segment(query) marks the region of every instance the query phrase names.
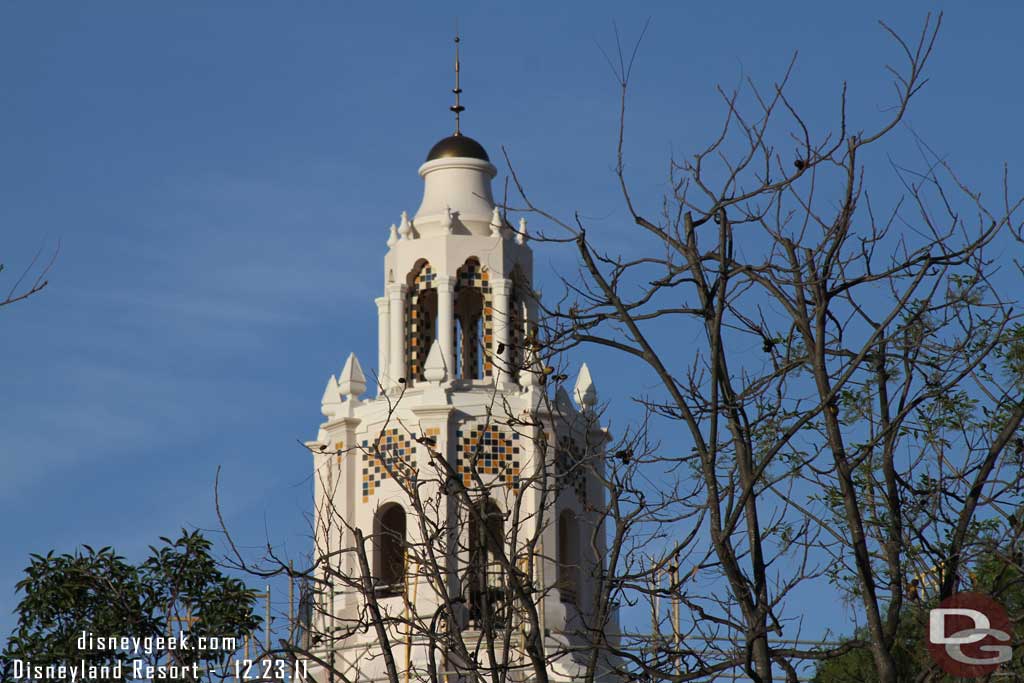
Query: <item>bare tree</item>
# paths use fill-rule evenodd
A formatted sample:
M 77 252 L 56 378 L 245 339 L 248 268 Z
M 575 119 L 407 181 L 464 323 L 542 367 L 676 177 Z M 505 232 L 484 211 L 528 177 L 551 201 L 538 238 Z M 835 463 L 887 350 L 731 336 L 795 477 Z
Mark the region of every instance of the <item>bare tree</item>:
M 454 444 L 443 450 L 437 432 L 406 417 L 406 381 L 398 393 L 381 386 L 378 400 L 388 407 L 375 438 L 353 445 L 316 441 L 305 444 L 314 459 L 315 510 L 311 518 L 313 549 L 307 565 L 296 569 L 268 547 L 265 556 L 254 560 L 238 549 L 222 520 L 232 552 L 227 562 L 234 568 L 263 577 L 287 574 L 307 585 L 306 613 L 297 629 L 259 657 L 304 660 L 318 667 L 317 680 L 346 682 L 366 678 L 401 683 L 411 680 L 448 681 L 547 681 L 554 670 L 572 666 L 573 675 L 588 680 L 606 677 L 615 670 L 618 604 L 624 587 L 606 569 L 617 564 L 638 508 L 634 503 L 624 515 L 607 502 L 606 494 L 643 495 L 605 470 L 604 455 L 610 436 L 600 427 L 595 395 L 578 396 L 576 406 L 563 386 L 567 374 L 541 360 L 543 345 L 534 337 L 509 352 L 516 373 L 531 377 L 536 402 L 529 411 L 513 406 L 501 392 L 494 389 L 467 463 L 453 458 Z M 348 462 L 370 462 L 401 490 L 401 505 L 383 501 L 374 512 L 372 529 L 360 524 L 347 506 L 356 488 Z M 515 469 L 501 461 L 500 446 L 484 436 L 498 426 L 513 431 L 525 458 Z M 563 605 L 566 616 L 557 626 L 544 622 L 553 602 Z M 560 514 L 569 499 L 573 500 L 573 515 Z M 416 458 L 408 458 L 408 443 L 415 443 Z
M 1012 251 L 1021 240 L 1020 200 L 1004 181 L 1000 200 L 990 205 L 902 122 L 919 89 L 941 24 L 929 16 L 916 40 L 908 42 L 883 23 L 902 56 L 902 65 L 889 68 L 896 95 L 880 125 L 862 130 L 847 120 L 844 84 L 833 131 L 817 138 L 786 91 L 796 58 L 781 79 L 765 91 L 752 82 L 722 94 L 724 124 L 706 148 L 670 162 L 669 193 L 652 212 L 635 201 L 626 170 L 626 95 L 635 52 L 611 62 L 622 91 L 616 172 L 625 206 L 634 224 L 636 249 L 622 256 L 603 252 L 580 217 L 564 221 L 532 203 L 521 179 L 514 179 L 527 209 L 551 224 L 541 239 L 574 247 L 580 266 L 562 301 L 542 311 L 552 354 L 590 343 L 633 357 L 657 379 L 661 395 L 639 398 L 662 431 L 687 435 L 690 453 L 662 448 L 639 460 L 649 483 L 641 492 L 656 505 L 639 526 L 659 525 L 662 539 L 700 537 L 688 546 L 690 570 L 680 572 L 680 548 L 667 543 L 643 565 L 648 584 L 630 576 L 629 594 L 685 606 L 686 616 L 674 615 L 668 657 L 630 657 L 627 675 L 683 681 L 709 675 L 709 651 L 753 681 L 794 680 L 801 662 L 869 647 L 880 682 L 898 680 L 894 651 L 901 622 L 914 617 L 907 601 L 944 599 L 964 585 L 971 559 L 991 548 L 1020 561 L 1021 508 L 1022 333 L 1011 284 L 1021 271 Z M 837 645 L 802 646 L 784 641 L 801 638 L 800 615 L 787 600 L 800 583 L 839 592 L 851 602 L 866 638 Z M 901 133 L 911 136 L 920 152 L 920 169 L 868 160 L 868 153 Z M 872 200 L 872 190 L 897 181 L 903 195 L 886 207 Z M 681 644 L 722 643 L 699 653 Z M 700 585 L 687 578 L 699 574 L 714 579 Z M 678 339 L 696 340 L 681 355 Z M 663 613 L 654 610 L 655 632 Z
M 256 563 L 233 551 L 235 566 L 263 576 L 287 573 L 311 586 L 302 628 L 268 653 L 315 662 L 327 681 L 349 682 L 359 667 L 373 667 L 386 681 L 549 681 L 566 661 L 576 662 L 572 678 L 682 682 L 736 676 L 753 681 L 796 680 L 815 662 L 865 649 L 881 682 L 902 680 L 898 635 L 929 605 L 969 585 L 973 562 L 994 553 L 1019 565 L 1024 514 L 1020 503 L 1024 369 L 1024 327 L 1005 282 L 1021 273 L 1013 252 L 1024 237 L 1007 179 L 999 203 L 988 204 L 903 123 L 936 42 L 941 15 L 909 42 L 882 23 L 904 60 L 890 69 L 896 94 L 882 122 L 867 130 L 848 123 L 844 85 L 833 132 L 815 137 L 786 90 L 796 60 L 767 91 L 750 82 L 722 94 L 723 125 L 704 149 L 670 163 L 669 192 L 652 213 L 635 201 L 626 171 L 626 103 L 634 53 L 611 61 L 622 92 L 616 178 L 636 235 L 630 254 L 608 254 L 593 240 L 583 219 L 562 220 L 532 203 L 521 179 L 512 173 L 525 207 L 549 224 L 535 240 L 573 249 L 580 266 L 560 301 L 544 306 L 502 362 L 535 386 L 530 410 L 513 407 L 498 390 L 490 396 L 486 424 L 513 430 L 535 454 L 514 483 L 500 478 L 483 443 L 463 468 L 426 425 L 403 412 L 404 389 L 379 387 L 387 412 L 376 438 L 359 443 L 307 442 L 317 464 L 313 551 L 307 566 L 294 570 L 271 550 Z M 657 382 L 657 392 L 637 397 L 647 416 L 614 439 L 601 427 L 595 396 L 569 398 L 564 353 L 588 343 L 634 358 Z M 337 495 L 359 472 L 342 464 L 355 456 L 379 465 L 402 492 L 403 515 L 379 508 L 372 528 L 356 523 Z M 796 590 L 843 596 L 855 618 L 827 633 L 806 633 Z M 920 153 L 919 168 L 873 161 L 898 134 L 911 137 Z M 558 502 L 583 474 L 591 490 L 578 520 L 560 518 Z M 573 625 L 555 634 L 544 619 L 549 600 L 575 603 Z M 899 199 L 871 200 L 876 187 L 898 183 Z M 408 461 L 388 436 L 415 444 L 417 458 Z M 916 666 L 923 681 L 940 675 L 923 656 Z M 561 538 L 578 538 L 576 552 L 550 546 Z M 585 527 L 576 534 L 550 531 L 575 522 Z M 620 626 L 619 612 L 630 614 L 630 628 Z M 680 339 L 695 340 L 680 354 Z

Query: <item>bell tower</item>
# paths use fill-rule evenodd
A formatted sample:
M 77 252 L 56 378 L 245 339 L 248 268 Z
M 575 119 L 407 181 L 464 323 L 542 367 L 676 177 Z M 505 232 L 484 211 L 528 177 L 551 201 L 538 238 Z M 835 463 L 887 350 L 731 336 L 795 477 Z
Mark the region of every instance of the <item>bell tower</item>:
M 425 380 L 427 355 L 437 344 L 439 370 L 443 370 L 446 381 L 471 386 L 473 382 L 494 382 L 503 387 L 516 384 L 527 327 L 532 256 L 523 231 L 513 231 L 493 201 L 490 183 L 496 172 L 481 144 L 463 135 L 454 135 L 437 142 L 418 171 L 424 180 L 424 197 L 413 219 L 403 212 L 399 226 L 392 226 L 385 258 L 385 295 L 377 299 L 380 344 L 378 360 L 382 389 L 388 391 L 403 383 L 409 388 Z
M 433 145 L 419 171 L 424 183 L 423 197 L 412 219 L 405 211 L 388 233 L 378 314 L 378 357 L 369 379 L 352 353 L 338 376 L 330 376 L 322 400 L 323 422 L 314 441 L 306 442 L 314 464 L 314 598 L 305 647 L 311 655 L 309 673 L 318 681 L 470 681 L 501 667 L 514 682 L 532 680 L 541 665 L 553 681 L 581 678 L 590 666 L 607 679 L 610 659 L 592 656 L 605 634 L 617 631 L 617 615 L 600 596 L 605 544 L 603 458 L 607 434 L 596 417 L 597 395 L 587 367 L 582 365 L 571 398 L 545 363 L 538 338 L 532 255 L 524 219 L 515 228 L 492 198 L 491 183 L 497 172 L 482 144 L 463 134 L 458 123 L 454 134 Z M 463 111 L 456 80 L 456 118 Z

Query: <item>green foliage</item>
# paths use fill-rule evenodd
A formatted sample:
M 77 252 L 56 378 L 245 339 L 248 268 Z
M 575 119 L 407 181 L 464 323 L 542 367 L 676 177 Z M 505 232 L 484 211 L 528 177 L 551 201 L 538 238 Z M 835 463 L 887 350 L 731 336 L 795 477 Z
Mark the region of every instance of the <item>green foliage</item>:
M 25 576 L 15 587 L 24 595 L 18 607 L 18 624 L 4 651 L 5 663 L 15 656 L 41 664 L 75 661 L 81 659 L 92 664 L 107 664 L 113 661 L 113 653 L 79 652 L 76 646 L 77 639 L 83 630 L 113 634 L 128 633 L 146 635 L 159 632 L 161 625 L 154 610 L 149 608 L 145 589 L 136 568 L 127 563 L 108 546 L 99 550 L 84 545 L 84 551 L 56 556 L 52 551 L 45 556 L 33 554 Z
M 254 615 L 252 608 L 256 592 L 247 588 L 240 580 L 223 576 L 209 552 L 213 545 L 197 531 L 191 534 L 185 533 L 176 541 L 161 537 L 165 544 L 162 548 L 150 547 L 152 555 L 139 567 L 143 582 L 164 599 L 164 604 L 170 606 L 166 614 L 179 618 L 188 616 L 194 619 L 188 631 L 196 636 L 239 636 L 253 632 L 260 625 L 260 618 Z
M 1004 333 L 996 352 L 1006 373 L 1018 388 L 1024 386 L 1024 325 L 1016 324 Z
M 161 538 L 162 547 L 150 546 L 151 555 L 139 565 L 132 565 L 107 546 L 98 550 L 86 545 L 72 554 L 31 555 L 31 561 L 16 589 L 23 596 L 17 608 L 18 623 L 3 652 L 4 670 L 0 672 L 0 680 L 10 679 L 12 659 L 30 660 L 33 665 L 67 664 L 107 665 L 125 659 L 124 655 L 103 649 L 78 649 L 78 640 L 84 630 L 98 637 L 125 636 L 142 638 L 175 635 L 183 629 L 196 638 L 204 635 L 239 638 L 253 632 L 261 622 L 253 611 L 255 592 L 246 588 L 242 581 L 221 574 L 210 554 L 211 543 L 198 532 L 183 531 L 179 539 Z M 174 652 L 176 664 L 204 663 L 225 658 L 226 653 L 190 649 Z M 167 655 L 156 652 L 150 659 L 155 662 Z
M 1024 558 L 1019 551 L 1011 557 L 998 552 L 990 552 L 979 558 L 968 573 L 969 590 L 992 596 L 1005 607 L 1013 620 L 1024 613 L 1024 573 L 1021 562 Z M 927 627 L 927 613 L 932 604 L 912 604 L 902 613 L 893 652 L 898 669 L 898 681 L 919 680 L 920 674 L 930 668 L 931 662 L 926 650 L 925 635 Z M 870 649 L 866 646 L 849 651 L 841 656 L 821 662 L 813 679 L 814 683 L 872 683 L 878 680 Z M 1011 680 L 1024 679 L 1024 655 L 1018 648 L 1013 661 L 1004 665 L 1000 671 L 1001 675 L 1020 676 Z M 1014 643 L 1024 639 L 1024 622 L 1017 621 Z M 952 682 L 956 679 L 939 675 L 931 680 Z M 866 643 L 868 634 L 862 631 L 856 635 Z
M 877 683 L 878 678 L 871 650 L 866 646 L 854 649 L 839 657 L 821 662 L 813 679 L 813 683 Z M 916 635 L 919 625 L 910 619 L 902 619 L 892 653 L 897 669 L 897 681 L 913 681 L 920 670 L 924 659 L 928 656 Z M 867 631 L 862 631 L 857 634 L 865 643 L 869 642 Z

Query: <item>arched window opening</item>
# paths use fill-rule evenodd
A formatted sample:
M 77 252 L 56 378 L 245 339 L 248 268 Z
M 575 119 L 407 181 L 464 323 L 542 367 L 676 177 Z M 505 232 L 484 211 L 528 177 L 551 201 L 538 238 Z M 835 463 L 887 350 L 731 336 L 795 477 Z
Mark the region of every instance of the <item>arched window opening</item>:
M 416 346 L 416 365 L 409 368 L 410 372 L 409 376 L 415 381 L 424 380 L 423 372 L 426 360 L 432 345 L 437 340 L 437 325 L 438 293 L 435 288 L 422 290 L 417 297 L 416 305 L 410 309 L 410 315 L 416 331 L 414 342 Z
M 470 257 L 457 272 L 454 308 L 454 327 L 453 336 L 457 341 L 455 351 L 456 377 L 463 379 L 480 379 L 491 376 L 493 372 L 490 348 L 493 332 L 493 303 L 488 271 L 482 267 L 476 257 Z
M 475 503 L 469 522 L 470 580 L 469 600 L 470 606 L 470 618 L 480 625 L 500 626 L 505 623 L 507 607 L 503 567 L 500 559 L 504 551 L 505 540 L 504 517 L 497 505 L 489 497 Z
M 381 508 L 376 515 L 374 534 L 376 542 L 376 548 L 374 572 L 377 594 L 382 597 L 400 595 L 403 591 L 406 569 L 406 513 L 400 505 L 393 503 Z
M 517 380 L 525 362 L 525 345 L 528 338 L 526 301 L 528 297 L 527 281 L 517 265 L 511 273 L 511 279 L 512 285 L 509 300 L 509 310 L 508 331 L 509 347 L 500 361 L 507 365 L 512 381 Z
M 406 355 L 407 377 L 413 381 L 423 380 L 423 371 L 427 355 L 437 336 L 437 322 L 438 300 L 435 285 L 435 275 L 429 262 L 422 259 L 409 274 L 407 281 L 406 306 Z
M 483 377 L 482 360 L 482 321 L 483 297 L 477 288 L 464 288 L 457 295 L 455 306 L 456 337 L 458 341 L 456 364 L 457 376 L 462 379 L 479 379 Z
M 579 584 L 579 535 L 576 517 L 571 511 L 565 510 L 560 514 L 558 522 L 558 530 L 557 585 L 559 589 L 562 602 L 577 604 L 577 588 Z

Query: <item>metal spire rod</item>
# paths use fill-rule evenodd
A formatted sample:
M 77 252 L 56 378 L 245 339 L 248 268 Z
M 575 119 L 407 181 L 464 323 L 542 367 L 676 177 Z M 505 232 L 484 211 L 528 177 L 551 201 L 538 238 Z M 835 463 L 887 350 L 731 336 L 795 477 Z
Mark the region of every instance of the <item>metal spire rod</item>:
M 460 98 L 462 90 L 460 86 L 460 66 L 459 51 L 460 37 L 458 31 L 458 26 L 456 21 L 456 31 L 454 39 L 455 47 L 455 86 L 452 91 L 455 95 L 455 104 L 449 108 L 455 115 L 455 136 L 461 136 L 460 119 L 461 112 L 465 110 L 465 107 L 461 105 Z

